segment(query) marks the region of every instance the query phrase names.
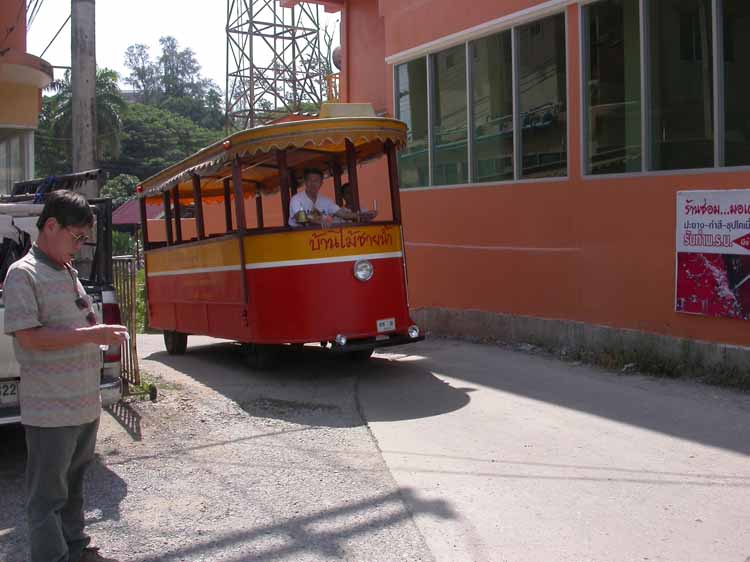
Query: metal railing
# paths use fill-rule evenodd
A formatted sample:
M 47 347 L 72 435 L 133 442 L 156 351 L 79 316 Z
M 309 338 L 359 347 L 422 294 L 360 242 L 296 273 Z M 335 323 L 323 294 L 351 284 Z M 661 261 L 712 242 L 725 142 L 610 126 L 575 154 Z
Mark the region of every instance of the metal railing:
M 122 323 L 126 326 L 131 337 L 122 347 L 121 366 L 121 376 L 126 385 L 137 387 L 141 385 L 141 381 L 138 360 L 136 340 L 137 329 L 136 320 L 136 307 L 137 303 L 136 292 L 136 259 L 132 256 L 113 257 L 113 280 L 120 309 Z

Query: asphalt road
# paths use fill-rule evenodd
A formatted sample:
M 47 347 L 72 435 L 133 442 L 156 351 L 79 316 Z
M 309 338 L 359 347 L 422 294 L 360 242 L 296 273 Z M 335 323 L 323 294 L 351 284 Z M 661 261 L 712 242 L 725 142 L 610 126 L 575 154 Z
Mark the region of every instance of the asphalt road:
M 236 345 L 191 336 L 186 356 L 168 357 L 158 335 L 138 337 L 142 367 L 157 380 L 162 395 L 157 403 L 139 402 L 103 420 L 97 459 L 90 481 L 89 517 L 92 532 L 109 553 L 124 561 L 169 560 L 276 560 L 580 562 L 750 562 L 750 395 L 683 382 L 614 374 L 527 352 L 450 340 L 433 340 L 379 354 L 366 363 L 353 363 L 310 348 L 285 353 L 276 371 L 257 372 L 245 367 Z M 0 560 L 22 561 L 23 538 L 22 447 L 12 433 L 0 432 Z

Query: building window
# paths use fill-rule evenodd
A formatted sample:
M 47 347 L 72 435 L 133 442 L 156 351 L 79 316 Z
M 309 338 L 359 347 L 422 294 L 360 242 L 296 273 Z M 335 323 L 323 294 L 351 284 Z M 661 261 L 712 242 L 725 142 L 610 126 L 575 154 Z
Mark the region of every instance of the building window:
M 565 27 L 565 15 L 559 14 L 531 24 L 518 28 L 518 79 L 522 160 L 521 176 L 525 178 L 560 176 L 567 176 L 567 93 Z
M 405 188 L 429 185 L 428 128 L 427 75 L 426 59 L 422 58 L 396 66 L 397 117 L 408 125 L 407 147 L 399 152 L 399 165 L 400 185 Z
M 523 178 L 565 176 L 567 172 L 567 97 L 565 13 L 560 14 L 453 47 L 407 63 L 396 65 L 394 71 L 396 116 L 409 125 L 407 148 L 398 155 L 402 188 L 513 180 Z
M 474 166 L 473 177 L 476 182 L 483 182 L 512 180 L 514 176 L 513 140 L 514 126 L 513 114 L 512 41 L 511 31 L 506 31 L 501 33 L 480 39 L 470 44 L 473 62 L 472 75 L 472 94 L 471 107 L 473 119 Z
M 662 0 L 650 3 L 650 36 L 649 40 L 652 126 L 651 131 L 652 169 L 657 170 L 669 170 L 710 167 L 714 166 L 713 65 L 712 9 L 711 0 Z
M 461 45 L 436 54 L 431 57 L 433 79 L 432 83 L 433 131 L 433 185 L 448 185 L 468 182 L 467 108 L 466 67 L 465 46 Z
M 31 179 L 33 172 L 33 131 L 25 130 L 0 128 L 0 193 L 10 194 L 15 182 Z
M 750 64 L 750 33 L 736 33 L 735 30 L 746 30 L 750 28 L 750 4 L 746 0 L 724 0 L 724 44 L 725 100 L 726 112 L 724 137 L 726 166 L 750 165 L 750 106 L 747 101 L 750 97 L 750 75 L 746 63 Z
M 641 68 L 639 0 L 607 0 L 585 7 L 586 40 L 587 107 L 588 172 L 594 174 L 640 172 L 642 168 L 641 127 Z

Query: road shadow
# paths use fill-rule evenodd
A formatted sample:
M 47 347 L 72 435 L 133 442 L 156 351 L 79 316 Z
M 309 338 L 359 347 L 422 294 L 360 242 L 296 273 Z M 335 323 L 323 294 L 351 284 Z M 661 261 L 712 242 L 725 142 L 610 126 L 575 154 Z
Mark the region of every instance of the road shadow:
M 362 424 L 357 406 L 331 400 L 319 391 L 321 387 L 341 386 L 354 390 L 358 384 L 370 395 L 377 394 L 377 400 L 368 400 L 365 419 L 372 422 L 416 419 L 448 413 L 468 405 L 473 390 L 486 387 L 570 409 L 702 444 L 750 455 L 750 394 L 704 385 L 691 381 L 663 379 L 638 375 L 623 375 L 584 365 L 567 363 L 555 357 L 498 346 L 471 343 L 454 339 L 435 338 L 400 348 L 386 348 L 382 354 L 362 363 L 353 363 L 310 346 L 285 353 L 275 371 L 256 371 L 244 366 L 239 345 L 226 343 L 189 347 L 186 355 L 179 357 L 157 352 L 147 358 L 168 365 L 219 391 L 239 403 L 251 413 L 302 423 L 318 408 L 338 408 L 340 416 L 332 424 Z M 461 381 L 453 385 L 444 382 L 444 378 Z M 347 417 L 342 413 L 352 411 L 357 415 Z
M 130 406 L 127 402 L 121 400 L 116 403 L 103 409 L 130 435 L 133 440 L 138 441 L 142 441 L 142 431 L 141 416 L 139 412 Z
M 749 455 L 750 446 L 750 394 L 705 385 L 692 381 L 666 379 L 634 374 L 625 375 L 579 364 L 571 364 L 552 356 L 521 351 L 510 348 L 446 339 L 431 339 L 403 349 L 402 353 L 417 357 L 421 369 L 463 381 L 470 386 L 486 387 L 657 432 L 677 438 Z M 397 399 L 398 386 L 381 387 L 379 403 L 387 403 L 389 396 L 385 389 L 393 388 L 390 398 Z M 370 416 L 369 407 L 365 413 Z
M 376 536 L 385 529 L 406 522 L 415 515 L 428 515 L 436 519 L 456 519 L 457 515 L 448 503 L 442 499 L 428 500 L 422 498 L 410 488 L 400 488 L 393 492 L 381 494 L 370 498 L 299 516 L 284 518 L 277 522 L 233 531 L 215 532 L 204 538 L 197 537 L 187 545 L 163 551 L 160 555 L 135 558 L 134 562 L 163 562 L 183 560 L 211 560 L 214 555 L 228 562 L 252 562 L 257 561 L 306 559 L 306 554 L 330 560 L 353 559 L 381 559 L 382 553 L 357 553 L 357 558 L 352 558 L 352 552 L 347 552 L 347 541 L 363 536 Z M 409 560 L 409 553 L 405 552 L 402 560 Z M 236 555 L 227 555 L 228 552 L 241 552 Z
M 383 417 L 367 415 L 370 421 L 392 421 L 430 417 L 458 410 L 469 403 L 472 389 L 455 388 L 441 380 L 417 362 L 393 361 L 383 357 L 375 356 L 368 360 L 358 361 L 311 346 L 300 348 L 286 348 L 280 355 L 273 370 L 257 370 L 246 366 L 240 345 L 232 343 L 217 343 L 206 345 L 191 345 L 184 356 L 171 356 L 164 351 L 156 352 L 142 358 L 166 365 L 215 390 L 238 404 L 253 416 L 277 419 L 299 424 L 338 427 L 360 426 L 364 424 L 357 398 L 357 385 L 364 379 L 370 384 L 386 385 L 401 389 L 396 399 L 404 408 L 381 413 Z

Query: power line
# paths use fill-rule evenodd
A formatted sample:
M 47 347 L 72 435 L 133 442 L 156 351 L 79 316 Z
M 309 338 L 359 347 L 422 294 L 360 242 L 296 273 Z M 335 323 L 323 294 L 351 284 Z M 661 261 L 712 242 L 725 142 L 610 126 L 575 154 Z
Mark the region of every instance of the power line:
M 44 50 L 40 56 L 40 58 L 43 58 L 45 53 L 46 53 L 49 48 L 56 39 L 62 30 L 69 21 L 70 21 L 72 14 L 69 14 L 65 21 L 58 30 L 52 39 Z
M 37 0 L 36 4 L 35 5 L 35 9 L 32 13 L 30 17 L 29 15 L 27 26 L 27 31 L 28 31 L 35 20 L 45 1 L 46 0 Z

